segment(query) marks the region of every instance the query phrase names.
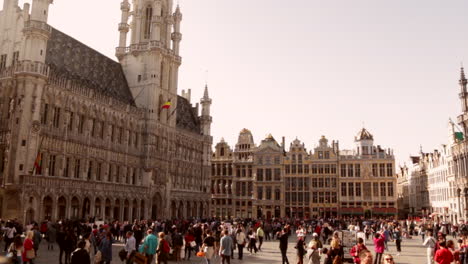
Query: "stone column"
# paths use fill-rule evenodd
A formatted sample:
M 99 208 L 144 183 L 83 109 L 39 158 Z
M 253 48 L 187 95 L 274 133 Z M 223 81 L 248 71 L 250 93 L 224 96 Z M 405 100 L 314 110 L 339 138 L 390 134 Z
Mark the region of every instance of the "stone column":
M 101 207 L 100 218 L 103 220 L 105 220 L 105 201 L 107 200 L 103 199 L 103 201 L 101 198 Z
M 120 199 L 120 203 L 119 208 L 120 206 L 119 215 L 119 221 L 123 221 L 125 220 L 124 217 L 124 200 L 122 199 Z
M 130 202 L 129 200 L 128 215 L 128 219 L 130 223 L 132 223 L 134 219 L 133 212 L 133 198 Z

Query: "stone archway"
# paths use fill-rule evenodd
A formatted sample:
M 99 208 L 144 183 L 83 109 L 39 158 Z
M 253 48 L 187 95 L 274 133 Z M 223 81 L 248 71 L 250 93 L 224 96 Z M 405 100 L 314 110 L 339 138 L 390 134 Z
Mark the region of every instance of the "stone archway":
M 29 208 L 26 212 L 26 217 L 25 219 L 26 223 L 30 223 L 34 221 L 35 221 L 35 210 L 33 208 Z
M 171 204 L 171 217 L 173 218 L 177 218 L 177 205 L 176 201 L 172 201 Z
M 90 199 L 89 198 L 85 198 L 83 201 L 82 211 L 81 214 L 81 218 L 86 219 L 90 217 L 91 210 L 90 206 L 91 207 Z
M 198 209 L 198 202 L 193 202 L 192 213 L 191 213 L 193 218 L 198 218 L 198 213 L 197 215 Z
M 162 205 L 162 199 L 160 194 L 158 193 L 156 193 L 153 197 L 152 202 L 152 206 L 151 219 L 155 220 L 159 217 L 165 214 L 162 212 L 162 208 L 161 203 Z
M 138 203 L 136 199 L 134 201 L 133 199 L 132 214 L 133 219 L 131 219 L 132 221 L 138 219 L 137 210 L 138 212 Z
M 104 218 L 105 220 L 109 220 L 111 217 L 111 213 L 112 205 L 110 199 L 107 198 L 105 202 L 105 207 Z
M 146 218 L 145 211 L 145 201 L 143 200 L 141 200 L 140 215 L 140 219 L 144 219 Z
M 202 218 L 205 217 L 204 212 L 204 206 L 203 202 L 200 202 L 199 212 L 199 216 Z
M 77 197 L 73 197 L 71 201 L 71 219 L 77 219 L 79 215 L 79 211 L 80 203 Z
M 58 219 L 67 219 L 66 212 L 67 207 L 66 198 L 62 196 L 58 198 L 57 204 L 58 216 L 57 214 Z
M 184 216 L 184 204 L 181 200 L 178 205 L 177 212 L 177 218 L 183 218 Z
M 190 218 L 193 217 L 191 207 L 192 209 L 191 204 L 191 203 L 192 202 L 188 201 L 186 203 L 186 218 Z
M 127 199 L 124 201 L 123 218 L 122 220 L 126 221 L 130 221 L 129 216 L 129 210 L 130 204 L 128 200 Z
M 102 217 L 101 212 L 102 214 L 101 209 L 101 200 L 100 198 L 96 198 L 95 200 L 94 211 L 94 216 L 97 217 Z
M 123 219 L 120 219 L 120 209 L 121 211 L 120 205 L 120 201 L 121 200 L 117 199 L 115 201 L 113 213 L 113 218 L 114 220 L 118 220 L 120 221 Z
M 43 219 L 46 220 L 52 220 L 53 210 L 53 201 L 51 197 L 49 196 L 45 196 L 43 200 Z

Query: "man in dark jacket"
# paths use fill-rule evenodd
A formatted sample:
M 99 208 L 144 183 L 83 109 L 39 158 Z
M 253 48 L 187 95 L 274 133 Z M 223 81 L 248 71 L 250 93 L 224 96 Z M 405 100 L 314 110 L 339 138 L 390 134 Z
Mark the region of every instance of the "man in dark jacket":
M 82 240 L 78 242 L 78 248 L 72 253 L 71 260 L 71 264 L 90 264 L 90 256 L 89 254 L 84 248 L 86 244 L 86 242 Z
M 289 264 L 289 263 L 287 256 L 287 252 L 288 244 L 289 232 L 288 234 L 287 230 L 283 229 L 282 231 L 277 233 L 277 239 L 281 241 L 280 242 L 279 247 L 281 252 L 282 258 L 282 264 Z

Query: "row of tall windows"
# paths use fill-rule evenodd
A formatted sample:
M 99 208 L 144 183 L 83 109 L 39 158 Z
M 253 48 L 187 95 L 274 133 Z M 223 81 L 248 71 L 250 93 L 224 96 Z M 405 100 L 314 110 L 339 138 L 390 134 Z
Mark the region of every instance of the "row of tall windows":
M 36 173 L 44 174 L 47 170 L 47 176 L 61 177 L 77 179 L 81 179 L 84 177 L 88 180 L 93 180 L 93 174 L 94 176 L 94 180 L 99 181 L 133 184 L 137 184 L 138 168 L 129 167 L 94 161 L 93 160 L 87 161 L 83 159 L 51 154 L 41 153 L 42 161 L 42 167 Z
M 312 187 L 313 189 L 320 188 L 336 188 L 337 186 L 337 178 L 324 177 L 320 177 L 318 178 L 312 178 Z
M 276 187 L 275 189 L 274 187 L 274 194 L 273 191 L 273 187 L 268 186 L 266 187 L 257 187 L 257 199 L 260 200 L 267 199 L 265 200 L 270 200 L 274 198 L 277 202 L 278 201 L 281 199 L 281 193 L 280 188 Z
M 372 166 L 372 175 L 375 177 L 392 177 L 393 175 L 393 164 L 391 163 L 373 163 Z
M 233 172 L 232 165 L 231 163 L 219 163 L 217 164 L 212 164 L 212 176 L 231 176 Z
M 335 192 L 313 192 L 312 195 L 312 203 L 337 203 L 337 193 Z
M 106 122 L 92 118 L 86 118 L 85 115 L 72 112 L 70 112 L 69 122 L 66 126 L 66 129 L 71 132 L 76 132 L 79 134 L 84 134 L 86 125 L 88 121 L 89 135 L 96 138 L 106 139 L 105 130 L 106 132 Z M 108 128 L 109 135 L 108 135 L 111 142 L 116 143 L 123 144 L 127 133 L 128 135 L 128 146 L 132 146 L 137 147 L 139 143 L 139 133 L 130 130 L 126 130 L 122 127 L 111 125 Z M 53 128 L 62 129 L 61 123 L 64 117 L 62 109 L 59 107 L 46 104 L 45 103 L 41 119 L 42 125 L 48 125 L 50 121 Z
M 272 180 L 276 181 L 280 181 L 281 179 L 281 168 L 265 168 L 267 169 L 262 168 L 258 168 L 256 171 L 257 177 L 257 181 L 261 182 L 264 181 L 272 181 Z
M 365 197 L 369 197 L 369 193 L 372 193 L 374 197 L 394 197 L 394 187 L 392 182 L 372 183 L 372 191 L 370 191 L 370 183 L 364 183 L 364 186 L 360 183 L 348 182 L 341 182 L 341 196 L 346 197 L 346 196 L 353 197 L 357 196 L 358 197 L 362 197 L 362 186 L 364 187 Z

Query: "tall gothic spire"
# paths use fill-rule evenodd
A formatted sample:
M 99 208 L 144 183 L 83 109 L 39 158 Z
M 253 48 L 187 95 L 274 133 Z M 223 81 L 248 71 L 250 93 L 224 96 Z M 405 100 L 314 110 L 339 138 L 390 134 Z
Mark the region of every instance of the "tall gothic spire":
M 209 99 L 208 87 L 207 83 L 205 86 L 203 99 Z
M 461 68 L 460 75 L 460 84 L 462 85 L 466 85 L 468 81 L 467 80 L 465 76 L 464 69 L 463 65 Z

